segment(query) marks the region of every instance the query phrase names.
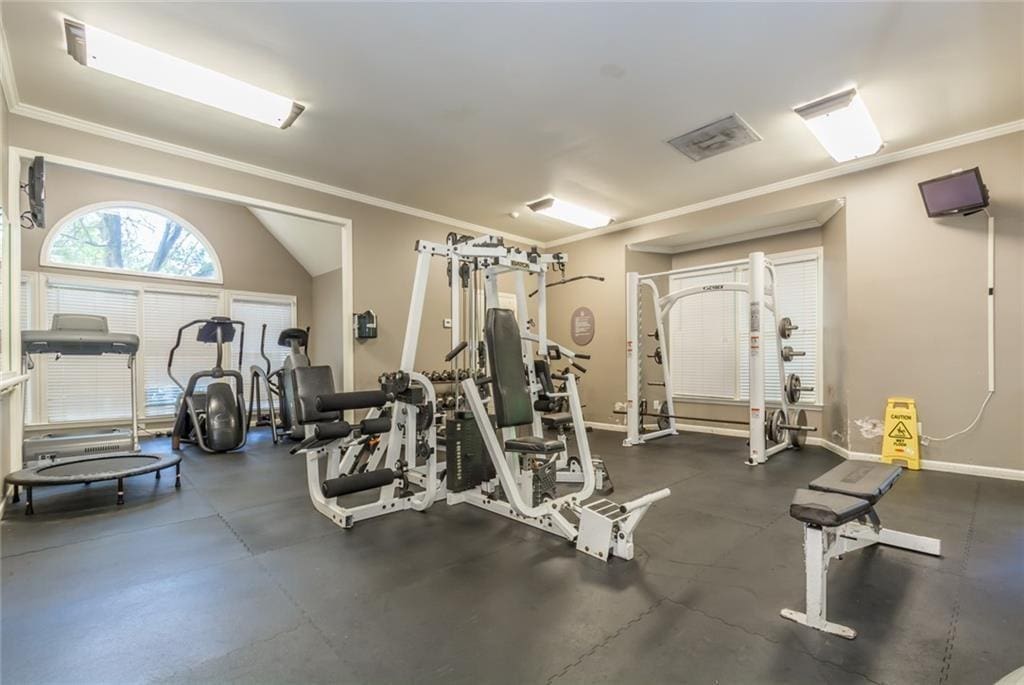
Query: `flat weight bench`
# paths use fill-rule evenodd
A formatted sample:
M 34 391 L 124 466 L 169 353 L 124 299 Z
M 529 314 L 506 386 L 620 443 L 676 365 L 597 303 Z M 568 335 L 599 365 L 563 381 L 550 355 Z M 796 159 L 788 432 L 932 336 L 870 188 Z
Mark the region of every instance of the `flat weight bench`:
M 828 564 L 831 560 L 852 551 L 879 544 L 937 556 L 941 555 L 941 540 L 883 529 L 873 507 L 902 474 L 899 466 L 851 461 L 846 461 L 810 483 L 808 489 L 798 489 L 790 506 L 790 515 L 804 524 L 804 543 L 806 578 L 806 613 L 783 608 L 781 617 L 849 640 L 857 637 L 854 629 L 828 621 L 826 617 Z

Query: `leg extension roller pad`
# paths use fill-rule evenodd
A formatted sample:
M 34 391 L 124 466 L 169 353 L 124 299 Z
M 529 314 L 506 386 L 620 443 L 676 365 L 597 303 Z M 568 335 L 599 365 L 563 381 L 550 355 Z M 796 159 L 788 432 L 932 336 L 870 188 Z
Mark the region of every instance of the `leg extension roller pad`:
M 347 476 L 325 480 L 321 486 L 321 491 L 324 497 L 329 499 L 344 495 L 386 486 L 392 483 L 398 478 L 398 474 L 394 470 L 385 468 Z

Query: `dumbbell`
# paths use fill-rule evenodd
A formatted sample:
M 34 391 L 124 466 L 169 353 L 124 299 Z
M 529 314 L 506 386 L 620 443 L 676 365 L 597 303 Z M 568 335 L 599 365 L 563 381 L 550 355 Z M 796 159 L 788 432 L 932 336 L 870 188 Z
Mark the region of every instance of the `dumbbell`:
M 788 317 L 783 317 L 778 325 L 778 330 L 779 336 L 783 339 L 788 339 L 791 337 L 792 331 L 799 330 L 799 327 L 792 323 L 791 319 Z
M 786 362 L 792 361 L 793 357 L 799 357 L 806 356 L 806 351 L 798 351 L 794 350 L 791 346 L 787 345 L 781 349 L 781 355 L 782 359 Z

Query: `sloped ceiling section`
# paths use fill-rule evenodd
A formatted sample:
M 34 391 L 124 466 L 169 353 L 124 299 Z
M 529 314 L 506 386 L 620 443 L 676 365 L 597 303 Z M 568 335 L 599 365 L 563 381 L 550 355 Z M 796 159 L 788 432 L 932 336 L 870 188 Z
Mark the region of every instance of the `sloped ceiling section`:
M 281 213 L 250 207 L 252 213 L 282 245 L 306 270 L 313 277 L 341 268 L 342 264 L 341 226 Z

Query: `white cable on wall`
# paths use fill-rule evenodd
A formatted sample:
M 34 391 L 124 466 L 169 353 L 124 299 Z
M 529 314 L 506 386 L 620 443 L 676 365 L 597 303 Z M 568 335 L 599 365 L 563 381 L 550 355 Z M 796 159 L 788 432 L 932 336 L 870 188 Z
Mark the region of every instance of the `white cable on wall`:
M 987 271 L 987 286 L 988 372 L 988 391 L 975 418 L 966 428 L 943 437 L 934 437 L 921 434 L 921 441 L 924 446 L 932 442 L 940 442 L 949 440 L 969 432 L 978 424 L 995 390 L 994 330 L 994 250 L 995 218 L 985 209 L 988 220 Z

